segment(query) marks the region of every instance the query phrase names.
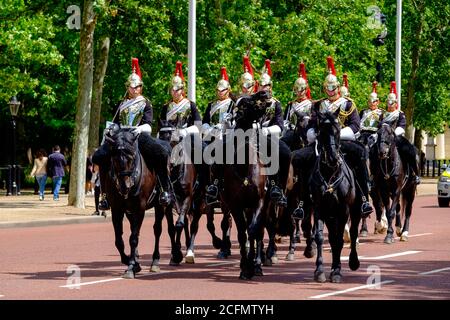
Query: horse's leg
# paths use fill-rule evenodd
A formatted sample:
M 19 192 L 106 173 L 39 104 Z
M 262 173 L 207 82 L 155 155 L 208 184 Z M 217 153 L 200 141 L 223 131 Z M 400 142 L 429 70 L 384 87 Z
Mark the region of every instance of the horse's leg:
M 274 210 L 276 209 L 271 204 L 270 208 L 268 220 L 266 225 L 266 229 L 268 233 L 269 239 L 268 246 L 267 246 L 264 265 L 266 266 L 270 266 L 274 263 L 275 265 L 277 259 L 275 259 L 276 255 L 276 249 L 275 238 L 276 234 L 275 221 L 275 214 Z
M 350 212 L 350 219 L 351 223 L 350 230 L 351 246 L 351 250 L 349 258 L 349 266 L 352 271 L 359 269 L 360 264 L 357 252 L 357 240 L 358 226 L 361 218 L 359 209 L 361 206 L 361 202 L 357 201 L 349 208 Z
M 368 236 L 368 232 L 367 221 L 366 223 L 367 218 L 362 218 L 361 225 L 360 233 L 359 233 L 361 237 L 366 237 Z
M 392 201 L 390 201 L 389 196 L 387 195 L 384 196 L 388 199 L 383 199 L 383 202 L 386 209 L 386 213 L 388 221 L 388 228 L 386 236 L 383 243 L 390 244 L 394 242 L 394 234 L 393 236 L 394 231 L 392 226 L 392 222 L 396 214 L 396 209 L 399 196 L 397 191 L 392 197 Z
M 193 210 L 193 214 L 192 221 L 190 225 L 190 241 L 188 245 L 188 248 L 187 253 L 185 257 L 185 262 L 188 263 L 195 263 L 194 244 L 196 235 L 198 231 L 199 221 L 201 217 L 201 211 L 199 206 L 195 206 Z
M 317 246 L 315 240 L 314 242 L 313 228 L 311 220 L 312 218 L 311 213 L 312 215 L 312 207 L 313 206 L 309 205 L 305 208 L 305 217 L 302 221 L 301 225 L 303 232 L 303 234 L 306 239 L 306 246 L 303 255 L 307 258 L 313 258 L 316 254 L 317 250 Z
M 396 232 L 397 236 L 401 236 L 402 230 L 402 225 L 400 213 L 401 206 L 400 205 L 400 200 L 399 198 L 399 202 L 396 206 L 395 224 L 396 228 Z
M 330 281 L 334 283 L 338 283 L 342 281 L 342 276 L 340 272 L 341 266 L 340 258 L 343 246 L 344 241 L 343 237 L 344 231 L 345 226 L 348 220 L 347 217 L 339 217 L 335 218 L 327 218 L 325 221 L 328 231 L 328 236 L 332 254 L 332 259 L 331 272 L 329 278 Z M 337 212 L 341 213 L 342 208 L 337 208 Z
M 314 280 L 318 282 L 322 283 L 326 281 L 326 277 L 324 272 L 323 269 L 323 262 L 322 251 L 323 243 L 324 239 L 323 234 L 324 223 L 322 219 L 316 217 L 318 215 L 316 210 L 315 214 L 315 241 L 317 245 L 317 246 L 316 269 L 314 273 Z
M 127 217 L 130 223 L 130 230 L 131 232 L 129 240 L 130 250 L 130 258 L 128 268 L 123 277 L 129 279 L 134 279 L 136 273 L 141 272 L 141 267 L 139 263 L 139 255 L 137 250 L 139 241 L 139 235 L 143 220 L 144 219 L 145 211 L 144 211 L 131 214 L 127 214 Z
M 219 252 L 217 256 L 219 259 L 223 259 L 228 258 L 231 254 L 231 242 L 230 238 L 232 223 L 232 217 L 228 209 L 227 208 L 227 212 L 223 214 L 221 224 L 222 237 L 221 244 L 222 244 Z
M 214 207 L 212 206 L 207 206 L 205 210 L 206 210 L 207 222 L 207 229 L 209 232 L 212 238 L 212 243 L 215 249 L 220 249 L 222 246 L 222 240 L 218 237 L 217 237 L 215 233 L 214 216 Z
M 408 241 L 409 231 L 409 224 L 412 211 L 412 206 L 414 201 L 416 189 L 416 186 L 413 186 L 404 191 L 403 198 L 403 203 L 405 218 L 404 225 L 402 231 L 401 238 L 400 236 L 400 241 Z
M 300 220 L 296 219 L 294 219 L 295 226 L 294 241 L 297 243 L 301 243 L 301 233 L 300 224 Z
M 115 236 L 115 245 L 120 255 L 121 259 L 121 263 L 128 266 L 129 264 L 129 258 L 130 257 L 125 254 L 125 247 L 124 242 L 122 237 L 123 233 L 123 223 L 124 213 L 121 211 L 117 211 L 119 210 L 112 209 L 112 220 Z
M 155 217 L 155 219 L 153 227 L 155 240 L 154 250 L 152 256 L 152 262 L 150 270 L 150 272 L 160 272 L 159 262 L 160 260 L 159 244 L 162 231 L 162 221 L 164 217 L 164 210 L 159 204 L 154 207 Z
M 372 188 L 371 195 L 374 207 L 376 214 L 376 219 L 374 229 L 374 234 L 378 234 L 376 233 L 382 234 L 386 233 L 387 229 L 387 219 L 386 214 L 384 211 L 382 200 L 378 190 L 377 191 L 377 187 L 373 187 L 375 188 Z
M 240 264 L 240 274 L 239 279 L 244 280 L 250 280 L 252 276 L 249 269 L 249 265 L 247 249 L 246 245 L 247 241 L 247 235 L 246 231 L 247 227 L 243 217 L 244 212 L 241 210 L 237 212 L 232 212 L 233 217 L 235 221 L 238 234 L 238 240 L 240 247 L 240 253 L 241 257 Z
M 290 233 L 290 237 L 289 250 L 287 255 L 286 258 L 287 261 L 294 261 L 295 257 L 295 249 L 297 241 L 296 240 L 296 223 L 295 219 L 292 219 L 293 229 L 294 230 Z
M 181 234 L 183 230 L 183 227 L 180 228 L 175 226 L 174 223 L 172 211 L 172 207 L 166 207 L 164 214 L 166 218 L 168 227 L 168 231 L 171 241 L 171 256 L 170 260 L 169 265 L 174 266 L 179 265 L 183 259 L 183 255 L 181 249 Z

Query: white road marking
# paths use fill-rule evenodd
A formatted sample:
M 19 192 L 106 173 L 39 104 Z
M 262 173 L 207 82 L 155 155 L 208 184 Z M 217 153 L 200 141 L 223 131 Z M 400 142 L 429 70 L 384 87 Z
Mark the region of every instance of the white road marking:
M 422 252 L 423 251 L 405 251 L 403 252 L 402 252 L 390 254 L 379 256 L 373 257 L 359 256 L 358 258 L 361 260 L 381 260 L 390 258 L 395 257 L 407 255 L 414 254 Z M 341 257 L 341 260 L 346 261 L 350 260 L 348 256 L 345 257 Z
M 223 262 L 217 263 L 206 265 L 206 267 L 211 267 L 218 266 L 227 265 L 239 263 L 239 261 L 235 261 L 231 262 Z
M 446 267 L 446 268 L 437 269 L 425 272 L 422 272 L 418 274 L 420 275 L 427 275 L 437 273 L 443 271 L 445 271 L 450 270 L 450 267 Z
M 113 278 L 100 280 L 88 282 L 60 286 L 62 288 L 69 288 L 83 286 L 95 284 L 102 283 L 110 282 L 120 280 L 127 280 L 127 279 L 120 277 L 116 278 Z M 136 278 L 140 278 L 158 274 L 167 273 L 167 271 L 163 271 L 155 273 L 157 272 L 155 272 L 146 274 L 139 274 L 134 277 Z
M 424 233 L 420 234 L 408 235 L 409 238 L 416 237 L 424 236 L 428 235 L 432 235 L 434 233 Z M 400 239 L 400 237 L 396 237 L 395 239 Z
M 350 288 L 343 290 L 333 292 L 319 295 L 309 297 L 309 298 L 314 299 L 319 299 L 331 296 L 333 296 L 346 293 L 364 289 L 368 289 L 385 284 L 392 283 L 395 281 L 393 280 L 387 280 L 385 281 L 381 281 L 383 282 L 373 284 Z

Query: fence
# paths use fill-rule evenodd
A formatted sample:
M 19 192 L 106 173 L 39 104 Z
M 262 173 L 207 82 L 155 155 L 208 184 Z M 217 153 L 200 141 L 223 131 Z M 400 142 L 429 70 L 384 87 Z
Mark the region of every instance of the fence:
M 441 167 L 444 164 L 450 166 L 450 159 L 445 159 L 441 160 L 425 160 L 422 165 L 421 168 L 421 175 L 427 177 L 439 177 L 443 170 Z
M 0 175 L 1 179 L 0 184 L 1 189 L 6 189 L 6 196 L 15 195 L 20 195 L 21 185 L 21 175 L 23 168 L 19 165 L 9 165 L 5 167 L 0 167 Z

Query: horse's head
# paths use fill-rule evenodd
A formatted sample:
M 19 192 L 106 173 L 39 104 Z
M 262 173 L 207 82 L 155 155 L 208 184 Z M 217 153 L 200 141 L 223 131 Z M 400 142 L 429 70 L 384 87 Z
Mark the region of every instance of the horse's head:
M 379 159 L 383 160 L 389 158 L 391 154 L 391 148 L 396 146 L 395 145 L 395 135 L 394 130 L 390 124 L 386 123 L 382 123 L 380 128 L 377 133 L 378 137 L 377 141 L 378 153 Z
M 105 141 L 110 146 L 112 162 L 111 171 L 111 175 L 114 182 L 119 193 L 126 198 L 127 198 L 130 191 L 135 185 L 138 177 L 137 168 L 137 161 L 139 161 L 139 157 L 137 141 L 138 135 L 133 132 L 134 127 L 122 127 L 118 126 L 111 129 L 105 137 Z
M 324 162 L 330 167 L 335 167 L 340 163 L 341 159 L 339 152 L 340 148 L 340 125 L 336 117 L 330 111 L 325 113 L 319 113 L 318 120 L 318 124 L 319 130 L 317 138 L 318 140 L 318 147 L 319 147 L 323 162 Z

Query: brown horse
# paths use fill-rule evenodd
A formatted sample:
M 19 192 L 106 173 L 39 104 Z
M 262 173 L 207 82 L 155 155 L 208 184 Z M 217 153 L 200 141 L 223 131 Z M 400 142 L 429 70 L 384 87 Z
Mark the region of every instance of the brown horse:
M 145 138 L 133 133 L 134 127 L 120 127 L 116 125 L 105 136 L 105 141 L 111 152 L 110 164 L 100 165 L 100 169 L 103 173 L 100 179 L 105 179 L 106 193 L 111 205 L 112 219 L 115 235 L 115 244 L 120 254 L 122 263 L 129 266 L 124 275 L 125 278 L 134 278 L 135 274 L 141 270 L 139 262 L 138 248 L 139 234 L 146 210 L 155 207 L 155 221 L 154 225 L 155 243 L 151 271 L 159 272 L 159 240 L 162 230 L 162 220 L 165 215 L 168 222 L 169 234 L 172 246 L 171 264 L 181 261 L 182 257 L 180 246 L 175 240 L 175 230 L 170 207 L 164 208 L 159 204 L 157 195 L 157 177 L 154 171 L 149 169 L 138 147 L 138 139 Z M 124 215 L 129 219 L 131 232 L 130 239 L 130 255 L 125 255 L 123 237 L 123 221 Z

